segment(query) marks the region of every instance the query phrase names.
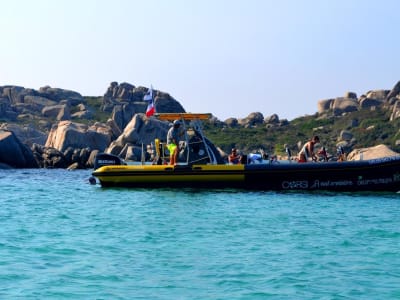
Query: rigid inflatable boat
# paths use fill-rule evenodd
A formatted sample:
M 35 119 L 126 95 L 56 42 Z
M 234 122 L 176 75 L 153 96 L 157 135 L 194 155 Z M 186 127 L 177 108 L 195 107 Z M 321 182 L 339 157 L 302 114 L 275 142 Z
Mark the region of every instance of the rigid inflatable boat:
M 159 118 L 165 120 L 180 119 L 184 124 L 188 122 L 192 125 L 185 127 L 186 132 L 191 130 L 191 134 L 185 134 L 185 142 L 186 160 L 174 166 L 161 164 L 145 164 L 127 165 L 117 156 L 102 153 L 97 156 L 93 174 L 99 181 L 103 187 L 143 187 L 148 188 L 157 187 L 180 188 L 232 188 L 262 190 L 302 190 L 306 191 L 317 190 L 342 191 L 400 191 L 400 156 L 358 161 L 343 161 L 298 163 L 294 161 L 285 161 L 267 160 L 260 163 L 249 163 L 245 161 L 238 165 L 231 165 L 219 163 L 217 152 L 204 136 L 198 123 L 209 116 L 206 114 L 158 114 Z M 158 161 L 163 155 L 162 142 L 157 148 Z

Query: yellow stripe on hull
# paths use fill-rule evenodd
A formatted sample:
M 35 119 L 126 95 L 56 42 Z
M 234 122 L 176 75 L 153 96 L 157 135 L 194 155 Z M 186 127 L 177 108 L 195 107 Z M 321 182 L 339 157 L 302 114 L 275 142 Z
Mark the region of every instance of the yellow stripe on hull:
M 245 178 L 243 165 L 193 165 L 192 168 L 183 168 L 179 165 L 177 168 L 167 165 L 136 165 L 120 166 L 104 166 L 95 171 L 93 175 L 99 178 L 100 181 L 106 183 L 168 183 L 191 182 L 242 182 Z
M 97 176 L 101 182 L 127 183 L 167 183 L 190 182 L 227 182 L 225 181 L 234 182 L 242 182 L 245 178 L 243 174 L 241 175 L 173 175 L 169 176 L 161 175 L 152 175 L 148 176 L 134 175 L 109 176 L 105 176 L 97 175 Z

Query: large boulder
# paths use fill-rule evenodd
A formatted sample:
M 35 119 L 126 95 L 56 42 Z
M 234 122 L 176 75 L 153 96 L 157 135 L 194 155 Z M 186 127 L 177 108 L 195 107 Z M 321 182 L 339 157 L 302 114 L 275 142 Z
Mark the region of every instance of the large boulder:
M 334 99 L 326 99 L 318 101 L 318 113 L 323 114 L 323 113 L 327 113 L 331 108 L 332 110 L 332 105 L 334 101 Z
M 185 113 L 185 110 L 181 104 L 171 96 L 169 94 L 157 91 L 154 101 L 156 112 L 161 113 Z
M 346 98 L 357 99 L 357 94 L 354 92 L 349 91 L 345 93 L 344 97 Z
M 144 114 L 140 113 L 135 115 L 125 128 L 121 135 L 114 141 L 111 144 L 104 152 L 125 157 L 126 153 L 123 153 L 126 148 L 127 144 L 134 146 L 134 145 L 138 146 L 145 145 L 154 144 L 155 139 L 165 140 L 169 127 L 168 123 L 157 119 L 152 117 L 148 119 Z
M 52 106 L 57 105 L 57 102 L 44 97 L 38 96 L 28 95 L 24 97 L 24 103 L 27 104 L 31 104 L 32 107 L 37 108 L 35 109 L 39 112 L 46 106 Z
M 387 157 L 396 156 L 400 155 L 399 153 L 395 152 L 388 147 L 388 146 L 382 144 L 372 147 L 356 149 L 355 149 L 347 155 L 347 160 L 363 160 L 381 158 Z
M 339 97 L 334 100 L 332 107 L 334 115 L 338 116 L 344 114 L 342 113 L 346 113 L 356 111 L 359 109 L 359 105 L 356 99 L 350 98 Z
M 48 136 L 45 146 L 48 147 L 52 147 L 60 151 L 63 151 L 70 147 L 79 149 L 88 147 L 92 150 L 98 149 L 96 150 L 104 151 L 110 143 L 112 138 L 112 131 L 106 124 L 100 123 L 96 123 L 92 126 L 68 121 L 61 121 L 57 124 L 54 124 Z
M 361 109 L 369 108 L 374 107 L 380 106 L 384 103 L 383 100 L 379 99 L 364 97 L 366 98 L 361 99 L 360 101 L 360 105 Z
M 367 98 L 380 100 L 383 101 L 385 100 L 390 91 L 386 90 L 371 90 L 373 91 L 368 91 L 366 95 Z
M 37 144 L 44 145 L 47 139 L 47 134 L 44 133 L 36 129 L 32 126 L 26 126 L 14 124 L 4 123 L 0 124 L 0 129 L 5 130 L 12 131 L 20 141 L 24 144 L 29 146 L 30 147 L 35 143 Z
M 0 130 L 0 163 L 8 165 L 15 168 L 37 168 L 38 166 L 31 150 L 19 140 L 16 136 L 12 131 L 4 130 Z
M 271 114 L 273 115 L 264 118 L 264 123 L 267 124 L 275 124 L 275 125 L 280 123 L 280 120 L 278 115 L 276 114 Z
M 240 119 L 238 121 L 241 126 L 247 127 L 251 127 L 259 125 L 262 125 L 264 122 L 264 117 L 262 113 L 260 112 L 252 112 L 254 113 L 250 113 L 246 118 Z
M 229 127 L 235 127 L 238 125 L 238 121 L 237 118 L 234 118 L 232 117 L 227 119 L 223 122 Z
M 61 105 L 45 106 L 42 110 L 42 116 L 50 118 L 55 119 L 59 121 L 69 120 L 71 116 L 69 106 L 65 105 Z

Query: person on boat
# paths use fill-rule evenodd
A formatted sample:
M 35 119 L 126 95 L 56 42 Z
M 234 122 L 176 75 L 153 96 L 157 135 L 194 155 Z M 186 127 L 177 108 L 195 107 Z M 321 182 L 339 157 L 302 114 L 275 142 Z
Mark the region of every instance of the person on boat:
M 241 160 L 241 154 L 240 156 L 237 152 L 237 149 L 236 148 L 232 148 L 231 153 L 228 157 L 228 160 L 229 164 L 240 164 Z
M 260 153 L 249 153 L 248 156 L 248 162 L 249 164 L 262 163 L 264 159 L 265 160 L 268 160 L 268 154 L 267 154 L 264 152 Z
M 337 151 L 337 160 L 338 162 L 342 162 L 346 160 L 346 157 L 344 149 L 342 146 L 338 146 Z
M 318 152 L 319 159 L 323 161 L 327 161 L 329 160 L 328 155 L 328 154 L 325 147 L 322 147 Z
M 170 165 L 176 165 L 178 161 L 178 157 L 179 149 L 178 144 L 179 146 L 180 131 L 180 127 L 181 123 L 178 119 L 173 122 L 173 125 L 169 130 L 167 134 L 167 147 L 169 151 L 170 155 Z
M 314 148 L 315 144 L 319 143 L 320 141 L 318 136 L 314 136 L 311 140 L 304 144 L 298 155 L 298 162 L 300 163 L 304 162 L 308 162 L 310 158 L 313 161 L 317 161 L 317 157 L 315 153 L 314 152 Z

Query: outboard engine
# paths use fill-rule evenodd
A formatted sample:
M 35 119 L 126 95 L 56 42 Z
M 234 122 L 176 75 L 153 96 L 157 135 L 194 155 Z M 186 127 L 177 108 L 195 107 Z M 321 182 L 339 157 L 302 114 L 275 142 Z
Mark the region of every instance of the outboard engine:
M 103 153 L 98 153 L 96 156 L 94 163 L 94 170 L 95 170 L 103 166 L 110 165 L 123 165 L 125 164 L 121 158 L 115 155 Z

